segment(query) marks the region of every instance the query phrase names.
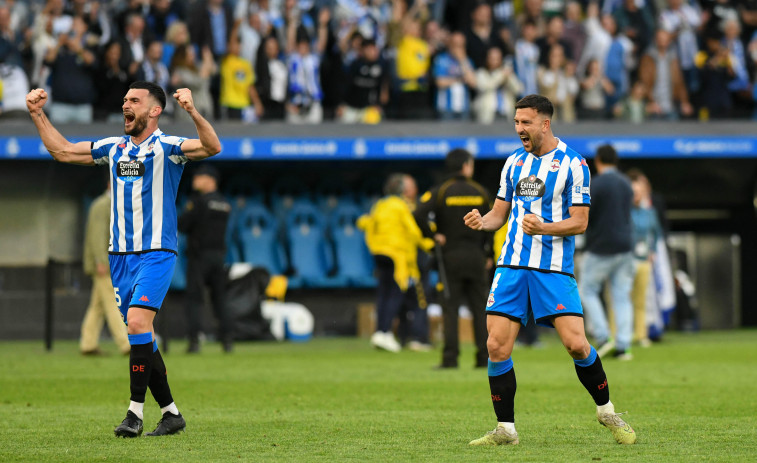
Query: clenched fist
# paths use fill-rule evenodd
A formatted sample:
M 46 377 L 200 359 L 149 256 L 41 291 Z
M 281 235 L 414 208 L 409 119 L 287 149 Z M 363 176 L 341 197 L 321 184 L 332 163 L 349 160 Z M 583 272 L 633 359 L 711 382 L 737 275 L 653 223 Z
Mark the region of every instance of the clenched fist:
M 523 231 L 528 235 L 532 236 L 536 235 L 540 235 L 544 234 L 542 229 L 543 223 L 536 215 L 532 214 L 526 214 L 523 219 L 522 224 Z
M 191 113 L 195 109 L 192 97 L 191 91 L 187 88 L 181 88 L 177 89 L 173 96 L 177 101 L 180 106 L 186 111 Z
M 47 100 L 48 96 L 45 90 L 37 88 L 32 90 L 27 94 L 26 99 L 26 104 L 29 112 L 33 113 L 41 111 Z
M 464 218 L 465 225 L 472 229 L 477 230 L 483 230 L 483 219 L 478 209 L 474 209 L 467 213 Z

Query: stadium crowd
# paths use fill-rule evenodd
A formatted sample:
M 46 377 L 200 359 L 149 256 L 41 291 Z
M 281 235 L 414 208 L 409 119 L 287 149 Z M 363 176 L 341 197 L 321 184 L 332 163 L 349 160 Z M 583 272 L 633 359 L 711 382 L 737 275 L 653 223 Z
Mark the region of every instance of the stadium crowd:
M 42 87 L 51 95 L 50 115 L 54 122 L 90 122 L 122 119 L 117 109 L 130 82 L 141 79 L 156 82 L 169 92 L 182 86 L 192 89 L 197 106 L 207 118 L 248 121 L 283 120 L 293 123 L 318 123 L 329 118 L 348 123 L 376 123 L 386 118 L 409 119 L 475 120 L 484 123 L 512 116 L 514 102 L 524 94 L 541 93 L 556 103 L 556 120 L 619 119 L 635 122 L 651 119 L 753 118 L 757 70 L 757 0 L 187 0 L 0 0 L 0 99 L 5 115 L 24 112 L 23 98 L 29 88 Z M 178 120 L 185 114 L 168 109 Z

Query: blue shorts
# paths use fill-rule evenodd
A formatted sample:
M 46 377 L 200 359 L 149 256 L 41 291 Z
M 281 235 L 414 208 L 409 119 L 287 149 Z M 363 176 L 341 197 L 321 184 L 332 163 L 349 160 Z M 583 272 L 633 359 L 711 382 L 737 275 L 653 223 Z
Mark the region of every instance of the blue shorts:
M 151 251 L 137 254 L 115 254 L 109 255 L 112 282 L 115 292 L 116 302 L 125 322 L 127 321 L 127 314 L 129 307 L 137 307 L 152 310 L 157 312 L 160 308 L 167 293 L 173 275 L 177 254 L 165 251 Z
M 576 281 L 573 277 L 565 274 L 525 269 L 518 269 L 506 267 L 501 267 L 496 270 L 486 307 L 487 314 L 503 316 L 527 325 L 530 310 L 537 324 L 544 326 L 553 327 L 552 318 L 567 315 L 583 317 L 583 312 Z

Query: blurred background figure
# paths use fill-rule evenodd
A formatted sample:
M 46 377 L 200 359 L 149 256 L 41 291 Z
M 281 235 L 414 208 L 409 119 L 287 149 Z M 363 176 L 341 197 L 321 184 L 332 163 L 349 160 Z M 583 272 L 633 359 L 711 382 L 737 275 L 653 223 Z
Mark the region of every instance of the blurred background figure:
M 375 269 L 378 282 L 376 304 L 376 330 L 371 338 L 371 345 L 377 348 L 395 353 L 401 351 L 401 346 L 393 334 L 393 323 L 401 308 L 406 297 L 417 297 L 417 290 L 420 286 L 420 272 L 418 268 L 418 248 L 429 251 L 433 246 L 433 241 L 424 238 L 407 202 L 404 198 L 406 174 L 395 173 L 389 176 L 384 186 L 384 196 L 372 208 L 370 214 L 362 216 L 358 221 L 357 226 L 364 231 L 366 243 L 375 261 Z
M 205 299 L 205 287 L 209 288 L 213 311 L 218 322 L 218 338 L 225 352 L 231 352 L 233 347 L 233 329 L 231 317 L 226 305 L 226 291 L 227 277 L 225 265 L 226 247 L 226 230 L 231 210 L 231 206 L 218 190 L 219 174 L 216 168 L 208 164 L 204 164 L 196 170 L 192 180 L 192 187 L 195 193 L 185 206 L 184 211 L 178 219 L 178 230 L 187 235 L 187 274 L 186 307 L 189 340 L 188 353 L 198 353 L 200 349 L 200 334 L 202 330 L 202 319 L 201 314 Z
M 647 295 L 651 279 L 652 267 L 658 243 L 662 238 L 662 230 L 651 202 L 651 189 L 647 178 L 639 169 L 632 169 L 627 172 L 633 189 L 633 207 L 631 211 L 633 230 L 633 251 L 636 261 L 635 274 L 632 292 L 632 301 L 634 308 L 634 334 L 633 341 L 643 347 L 651 345 L 648 335 L 647 318 Z
M 192 45 L 185 44 L 177 47 L 173 54 L 170 68 L 171 74 L 171 84 L 173 88 L 189 88 L 192 92 L 195 108 L 206 118 L 212 118 L 213 108 L 210 89 L 210 77 L 215 73 L 217 68 L 213 59 L 212 52 L 207 47 L 202 50 L 202 60 L 198 68 L 195 49 Z M 192 120 L 186 111 L 176 111 L 175 118 L 180 121 L 189 122 Z
M 466 54 L 465 43 L 465 36 L 461 33 L 453 33 L 449 38 L 446 50 L 435 57 L 433 63 L 433 73 L 435 77 L 436 93 L 436 110 L 441 120 L 467 120 L 470 115 L 470 91 L 476 84 L 476 77 L 472 62 Z
M 221 83 L 220 101 L 224 118 L 249 123 L 256 122 L 264 114 L 264 107 L 260 99 L 255 86 L 255 75 L 251 64 L 247 59 L 240 57 L 240 41 L 237 33 L 232 33 L 227 48 L 227 53 L 223 58 L 220 65 Z
M 361 39 L 360 55 L 350 64 L 347 74 L 347 88 L 343 104 L 339 109 L 341 122 L 348 123 L 377 123 L 381 121 L 381 107 L 388 101 L 388 83 L 384 65 L 380 60 L 380 51 L 375 41 L 371 39 Z
M 514 116 L 514 105 L 517 97 L 522 91 L 523 86 L 516 76 L 510 58 L 507 62 L 503 62 L 502 51 L 497 47 L 490 47 L 486 56 L 486 65 L 476 71 L 476 87 L 477 94 L 473 106 L 476 122 L 484 124 L 491 124 L 497 115 L 507 118 Z
M 285 106 L 288 84 L 288 68 L 281 58 L 279 42 L 275 36 L 268 36 L 258 49 L 258 57 L 256 61 L 255 71 L 256 77 L 255 85 L 262 104 L 265 109 L 263 116 L 264 120 L 283 120 L 285 115 Z
M 471 209 L 478 209 L 484 216 L 490 209 L 489 195 L 481 185 L 472 180 L 474 169 L 474 159 L 470 152 L 463 149 L 455 149 L 448 153 L 445 160 L 445 167 L 449 178 L 423 195 L 416 214 L 426 235 L 432 237 L 441 252 L 437 252 L 437 259 L 441 258 L 447 281 L 442 281 L 447 287 L 441 300 L 444 328 L 444 346 L 440 368 L 458 368 L 459 351 L 459 309 L 464 303 L 473 315 L 473 328 L 476 347 L 475 367 L 486 367 L 488 363 L 487 336 L 485 308 L 489 286 L 488 271 L 493 266 L 492 253 L 493 234 L 477 231 L 466 227 L 462 219 Z M 434 224 L 436 228 L 433 232 L 430 223 Z
M 595 339 L 598 355 L 602 357 L 610 353 L 619 360 L 632 360 L 630 351 L 633 328 L 633 311 L 630 295 L 634 274 L 634 263 L 632 251 L 632 235 L 631 212 L 633 193 L 629 179 L 618 170 L 619 159 L 616 151 L 610 144 L 598 147 L 594 160 L 597 174 L 591 180 L 591 212 L 587 229 L 585 233 L 586 241 L 585 254 L 581 264 L 579 291 L 587 319 L 588 331 Z M 605 309 L 600 298 L 605 282 L 609 283 L 610 296 L 617 326 L 617 336 L 615 340 L 611 338 Z
M 121 314 L 116 304 L 114 289 L 111 280 L 108 253 L 110 234 L 111 197 L 110 192 L 110 181 L 107 190 L 93 201 L 89 210 L 85 234 L 83 265 L 84 272 L 92 277 L 92 288 L 90 302 L 81 325 L 80 352 L 84 355 L 102 355 L 103 351 L 98 347 L 104 321 L 106 322 L 114 342 L 122 354 L 129 354 L 130 346 L 127 336 L 127 329 Z

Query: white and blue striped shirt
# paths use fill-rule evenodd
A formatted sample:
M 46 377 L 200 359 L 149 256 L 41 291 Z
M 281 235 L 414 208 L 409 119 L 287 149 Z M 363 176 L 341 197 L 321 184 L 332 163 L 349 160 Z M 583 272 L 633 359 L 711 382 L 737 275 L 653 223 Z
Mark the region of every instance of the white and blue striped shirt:
M 165 135 L 157 130 L 139 145 L 133 144 L 129 136 L 105 138 L 93 143 L 91 152 L 95 165 L 109 165 L 112 189 L 111 200 L 111 229 L 109 252 L 113 254 L 128 254 L 156 250 L 177 252 L 177 235 L 176 198 L 178 187 L 184 167 L 188 159 L 181 150 L 181 145 L 185 138 Z
M 557 149 L 539 157 L 527 152 L 522 147 L 513 152 L 507 160 L 503 169 L 497 198 L 511 203 L 512 207 L 508 222 L 508 233 L 497 265 L 518 268 L 527 268 L 573 275 L 575 240 L 573 236 L 564 237 L 543 235 L 529 236 L 522 231 L 522 220 L 526 214 L 534 214 L 546 223 L 558 222 L 570 217 L 568 209 L 572 206 L 590 206 L 590 170 L 584 158 L 558 139 Z

